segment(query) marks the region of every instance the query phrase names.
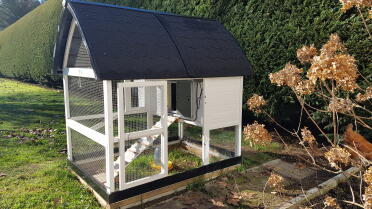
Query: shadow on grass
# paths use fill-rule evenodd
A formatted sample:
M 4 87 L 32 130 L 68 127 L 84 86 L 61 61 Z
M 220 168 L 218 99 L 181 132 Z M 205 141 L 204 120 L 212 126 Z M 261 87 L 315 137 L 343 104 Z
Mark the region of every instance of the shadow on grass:
M 24 84 L 14 81 L 2 79 L 0 81 L 0 130 L 11 130 L 19 128 L 34 128 L 42 126 L 55 127 L 63 127 L 64 120 L 64 112 L 63 93 L 55 90 L 46 89 L 38 86 L 28 84 Z

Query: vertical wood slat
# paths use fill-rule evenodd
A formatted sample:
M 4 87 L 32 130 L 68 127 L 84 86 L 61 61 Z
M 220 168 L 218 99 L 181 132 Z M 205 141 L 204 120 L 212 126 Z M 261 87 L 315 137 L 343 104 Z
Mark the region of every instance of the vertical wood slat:
M 203 127 L 202 145 L 202 155 L 203 165 L 208 165 L 209 163 L 209 155 L 210 139 L 210 130 L 207 128 Z
M 162 114 L 161 119 L 162 117 L 162 123 L 163 133 L 161 136 L 161 160 L 162 162 L 161 173 L 165 175 L 168 175 L 168 120 L 167 95 L 167 83 L 165 80 L 162 84 L 161 88 L 162 90 Z
M 206 111 L 203 111 L 203 115 L 202 120 L 203 120 L 202 139 L 202 157 L 203 165 L 208 165 L 209 163 L 209 154 L 210 138 L 209 122 L 208 118 L 207 117 Z M 205 98 L 204 96 L 203 110 L 205 110 L 205 107 L 208 101 L 208 99 L 206 95 L 208 95 L 208 85 L 207 87 L 206 79 L 203 79 L 203 86 L 204 92 Z
M 179 139 L 183 139 L 184 133 L 184 122 L 180 120 L 178 123 L 178 135 Z
M 238 98 L 241 105 L 239 108 L 239 121 L 240 121 L 239 125 L 235 126 L 235 156 L 241 156 L 241 152 L 242 128 L 242 108 L 243 100 L 242 102 L 243 92 L 243 77 L 241 77 L 239 81 L 240 83 L 240 91 L 238 92 L 239 94 L 239 98 Z
M 124 111 L 125 113 L 124 106 L 124 89 L 119 87 L 117 89 L 117 95 L 118 103 L 117 101 L 118 109 L 117 107 L 118 115 L 118 126 L 119 146 L 119 154 L 120 158 L 119 165 L 119 189 L 121 190 L 125 189 L 125 138 L 125 116 Z
M 105 131 L 106 141 L 107 145 L 105 150 L 106 162 L 106 179 L 107 193 L 111 194 L 114 190 L 115 192 L 114 175 L 114 169 L 113 165 L 114 159 L 114 149 L 113 122 L 113 111 L 112 90 L 112 81 L 108 80 L 104 80 L 103 82 L 104 100 L 104 104 L 105 126 Z
M 68 76 L 64 75 L 63 78 L 64 93 L 65 111 L 65 120 L 69 119 L 71 117 L 70 113 L 69 94 L 68 90 L 69 90 L 68 80 Z M 68 127 L 66 122 L 66 128 L 67 146 L 67 156 L 68 160 L 72 161 L 73 159 L 72 155 L 72 151 L 71 132 L 71 128 Z

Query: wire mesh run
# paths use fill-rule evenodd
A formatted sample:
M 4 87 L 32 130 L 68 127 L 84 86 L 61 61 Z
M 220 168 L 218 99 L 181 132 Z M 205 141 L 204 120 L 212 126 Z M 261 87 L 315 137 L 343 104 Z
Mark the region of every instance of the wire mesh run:
M 134 146 L 139 146 L 137 145 L 143 146 L 139 149 L 145 149 L 141 153 L 132 160 L 126 158 L 126 161 L 130 160 L 130 162 L 127 162 L 125 173 L 126 175 L 126 182 L 130 182 L 146 177 L 158 174 L 160 173 L 160 169 L 155 165 L 159 165 L 161 153 L 160 144 L 160 137 L 159 135 L 152 145 L 148 146 L 138 143 L 142 139 L 137 139 L 126 141 L 125 146 L 125 150 L 127 153 L 129 149 Z M 155 135 L 151 137 L 156 137 Z
M 233 126 L 229 127 L 211 130 L 210 133 L 210 162 L 215 162 L 226 159 L 231 158 L 235 156 L 235 127 Z
M 104 121 L 104 106 L 103 85 L 102 81 L 97 81 L 93 79 L 88 78 L 74 77 L 68 76 L 68 82 L 69 90 L 68 88 L 69 97 L 70 113 L 71 119 L 76 121 L 101 133 L 104 133 L 105 128 Z
M 95 142 L 74 130 L 71 130 L 72 154 L 74 164 L 82 171 L 84 172 L 86 176 L 96 181 L 103 188 L 106 181 L 106 177 L 105 154 L 105 148 L 99 144 Z

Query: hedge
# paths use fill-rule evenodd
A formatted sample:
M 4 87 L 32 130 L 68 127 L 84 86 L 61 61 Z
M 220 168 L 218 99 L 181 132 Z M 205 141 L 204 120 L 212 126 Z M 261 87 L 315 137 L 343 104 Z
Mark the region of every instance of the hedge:
M 131 0 L 129 1 L 114 1 L 118 3 L 123 2 L 123 5 L 187 15 L 214 18 L 221 22 L 231 32 L 241 45 L 254 69 L 255 76 L 245 79 L 244 92 L 244 101 L 254 93 L 262 94 L 268 100 L 269 108 L 276 118 L 288 125 L 297 126 L 300 110 L 288 88 L 278 87 L 271 84 L 268 78 L 268 73 L 280 70 L 288 62 L 299 64 L 296 58 L 296 50 L 301 46 L 314 43 L 318 48 L 328 40 L 330 34 L 337 33 L 348 48 L 348 52 L 358 60 L 359 69 L 362 74 L 371 80 L 372 74 L 372 42 L 368 38 L 368 34 L 365 29 L 356 9 L 352 9 L 345 13 L 340 11 L 341 5 L 338 0 L 213 0 Z M 329 118 L 322 116 L 317 120 L 325 126 L 329 125 Z M 371 27 L 371 18 L 367 24 Z M 251 114 L 245 116 L 254 118 Z M 105 3 L 113 1 L 106 0 Z
M 61 1 L 57 0 L 49 0 L 35 9 L 4 30 L 0 32 L 0 74 L 4 77 L 10 77 L 26 81 L 35 82 L 51 86 L 60 85 L 60 78 L 51 76 L 51 70 L 55 35 L 57 28 L 57 24 L 61 8 Z
M 94 0 L 94 1 L 168 12 L 185 15 L 207 17 L 217 19 L 233 34 L 244 50 L 255 72 L 254 76 L 245 79 L 244 88 L 244 100 L 254 93 L 260 94 L 269 100 L 270 110 L 278 118 L 285 122 L 297 121 L 299 109 L 288 89 L 274 86 L 268 80 L 268 73 L 280 70 L 288 62 L 299 64 L 295 56 L 296 49 L 306 44 L 314 43 L 318 48 L 327 41 L 330 34 L 338 33 L 348 48 L 349 53 L 357 58 L 360 72 L 371 80 L 372 42 L 368 39 L 368 35 L 356 10 L 352 9 L 345 13 L 340 12 L 340 6 L 339 0 L 206 0 Z M 22 77 L 42 83 L 50 83 L 54 81 L 50 74 L 53 43 L 58 14 L 60 10 L 60 0 L 48 0 L 47 2 L 11 26 L 0 33 L 0 73 L 6 76 Z M 246 118 L 252 118 L 252 115 L 246 115 Z M 371 18 L 368 23 L 371 27 Z

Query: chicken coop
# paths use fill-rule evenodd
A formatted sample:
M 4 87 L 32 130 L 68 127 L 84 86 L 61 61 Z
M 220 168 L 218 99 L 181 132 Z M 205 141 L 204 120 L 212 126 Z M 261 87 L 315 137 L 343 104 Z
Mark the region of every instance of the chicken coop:
M 54 52 L 54 74 L 63 75 L 65 106 L 68 159 L 72 169 L 94 192 L 105 204 L 117 207 L 153 198 L 157 195 L 175 190 L 189 180 L 239 164 L 241 160 L 241 134 L 243 77 L 251 74 L 251 68 L 245 55 L 231 34 L 216 20 L 175 15 L 171 14 L 83 1 L 64 1 Z

